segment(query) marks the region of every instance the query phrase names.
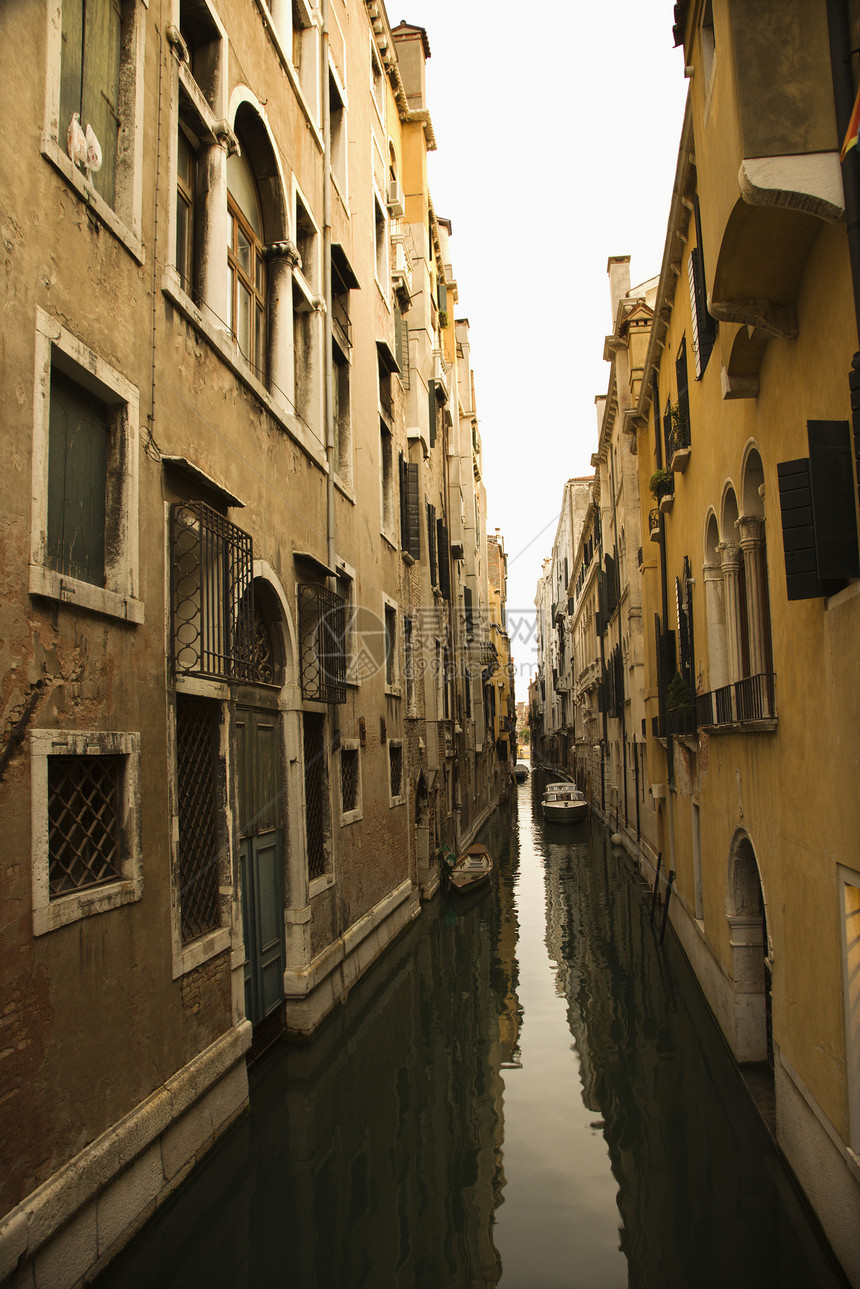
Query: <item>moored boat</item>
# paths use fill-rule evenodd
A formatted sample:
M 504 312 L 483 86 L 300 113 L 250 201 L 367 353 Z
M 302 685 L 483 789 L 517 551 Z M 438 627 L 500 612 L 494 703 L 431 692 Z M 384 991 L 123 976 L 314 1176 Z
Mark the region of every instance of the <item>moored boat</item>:
M 529 766 L 525 763 L 519 760 L 514 767 L 514 776 L 518 783 L 525 781 L 529 774 Z
M 584 820 L 588 812 L 588 802 L 584 795 L 572 782 L 557 782 L 546 785 L 541 804 L 545 821 L 556 823 L 575 823 Z
M 446 876 L 449 889 L 460 894 L 470 892 L 489 880 L 493 869 L 493 860 L 485 846 L 477 844 L 470 847 L 446 868 Z

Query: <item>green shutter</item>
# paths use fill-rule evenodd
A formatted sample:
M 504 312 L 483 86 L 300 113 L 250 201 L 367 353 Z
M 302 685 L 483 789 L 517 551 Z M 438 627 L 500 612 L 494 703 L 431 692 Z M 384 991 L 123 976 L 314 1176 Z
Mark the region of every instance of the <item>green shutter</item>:
M 439 585 L 441 593 L 446 600 L 450 601 L 451 594 L 450 564 L 448 534 L 447 527 L 444 520 L 440 518 L 437 522 L 437 538 L 439 569 Z
M 110 425 L 108 407 L 56 369 L 52 372 L 49 431 L 47 560 L 52 568 L 100 586 L 104 585 L 105 564 L 104 543 L 106 516 L 105 502 Z
M 436 541 L 437 537 L 435 508 L 431 503 L 427 503 L 426 508 L 428 547 L 428 557 L 430 569 L 431 586 L 438 586 L 437 561 L 437 552 Z
M 80 114 L 82 109 L 82 83 L 84 15 L 83 0 L 63 0 L 62 7 L 60 115 L 58 126 L 60 146 L 65 150 L 67 130 L 75 112 Z M 81 128 L 86 129 L 84 121 Z
M 787 592 L 787 598 L 791 600 L 814 598 L 822 594 L 816 565 L 815 534 L 808 458 L 779 462 L 777 466 Z
M 429 444 L 431 448 L 435 445 L 436 437 L 437 411 L 436 396 L 435 392 L 436 388 L 436 382 L 432 379 L 428 381 L 428 410 L 429 432 Z
M 404 547 L 410 556 L 417 561 L 420 557 L 420 498 L 419 465 L 411 462 L 406 465 L 405 479 L 406 487 L 406 539 Z
M 112 207 L 115 200 L 115 178 L 119 121 L 119 97 L 121 46 L 121 14 L 118 0 L 85 0 L 81 98 L 81 123 L 83 130 L 90 123 L 99 141 L 103 156 L 102 168 L 92 176 L 94 187 Z

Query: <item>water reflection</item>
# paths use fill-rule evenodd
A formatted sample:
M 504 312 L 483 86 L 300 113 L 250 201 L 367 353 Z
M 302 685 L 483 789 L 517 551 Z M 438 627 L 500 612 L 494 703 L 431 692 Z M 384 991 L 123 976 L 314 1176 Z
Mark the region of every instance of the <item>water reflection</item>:
M 671 937 L 658 950 L 648 919 L 648 900 L 625 858 L 613 853 L 601 829 L 546 829 L 532 814 L 532 784 L 519 788 L 519 820 L 497 815 L 480 838 L 498 858 L 495 886 L 469 908 L 435 901 L 311 1044 L 279 1048 L 252 1073 L 252 1111 L 101 1282 L 102 1289 L 206 1285 L 208 1289 L 477 1289 L 502 1283 L 505 1289 L 723 1286 L 841 1286 L 813 1233 Z

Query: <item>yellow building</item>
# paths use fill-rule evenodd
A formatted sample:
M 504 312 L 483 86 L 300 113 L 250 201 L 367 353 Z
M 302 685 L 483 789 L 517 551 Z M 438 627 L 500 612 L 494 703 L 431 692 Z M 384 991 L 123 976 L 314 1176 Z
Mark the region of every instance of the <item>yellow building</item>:
M 852 434 L 857 318 L 844 211 L 855 209 L 860 167 L 854 149 L 840 174 L 839 147 L 855 87 L 838 86 L 847 60 L 831 55 L 827 5 L 816 0 L 750 5 L 740 0 L 700 0 L 675 6 L 690 88 L 641 396 L 630 429 L 638 460 L 642 515 L 648 761 L 664 875 L 675 873 L 669 914 L 723 1032 L 741 1068 L 754 1073 L 778 1141 L 853 1283 L 860 1282 L 860 797 L 860 591 Z M 845 19 L 843 53 L 853 46 Z

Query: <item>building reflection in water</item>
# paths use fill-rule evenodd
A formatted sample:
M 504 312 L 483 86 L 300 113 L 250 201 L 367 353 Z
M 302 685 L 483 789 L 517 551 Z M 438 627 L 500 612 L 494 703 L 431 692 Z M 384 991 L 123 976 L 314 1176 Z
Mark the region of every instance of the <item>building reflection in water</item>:
M 484 1289 L 504 1279 L 500 1245 L 509 1261 L 507 1289 L 524 1289 L 519 1267 L 528 1266 L 528 1289 L 606 1285 L 585 1278 L 586 1246 L 606 1248 L 603 1264 L 636 1289 L 685 1289 L 689 1286 L 841 1286 L 790 1184 L 671 936 L 659 950 L 648 917 L 649 899 L 625 857 L 612 851 L 602 829 L 549 830 L 530 813 L 529 785 L 522 785 L 519 835 L 499 813 L 480 837 L 499 860 L 493 888 L 469 908 L 435 900 L 311 1043 L 278 1047 L 252 1071 L 251 1111 L 103 1279 L 99 1289 L 180 1289 L 196 1283 L 217 1289 Z M 558 1010 L 558 1048 L 569 1055 L 572 1036 L 577 1060 L 542 1061 L 520 999 L 533 987 L 520 937 L 526 875 L 545 887 L 546 940 Z M 528 1179 L 505 1189 L 503 1099 L 508 1078 L 508 1167 L 518 1169 L 518 1140 L 536 1150 L 534 1085 L 536 1066 L 546 1081 L 547 1066 L 559 1069 L 551 1088 L 561 1118 L 584 1121 L 587 1136 L 605 1141 L 601 1186 L 590 1183 L 584 1154 L 551 1139 Z M 567 1230 L 565 1247 L 581 1251 L 567 1260 L 535 1236 L 535 1214 L 548 1209 L 547 1177 L 562 1178 L 553 1200 Z M 608 1212 L 594 1221 L 598 1191 Z M 579 1210 L 567 1197 L 588 1192 Z

